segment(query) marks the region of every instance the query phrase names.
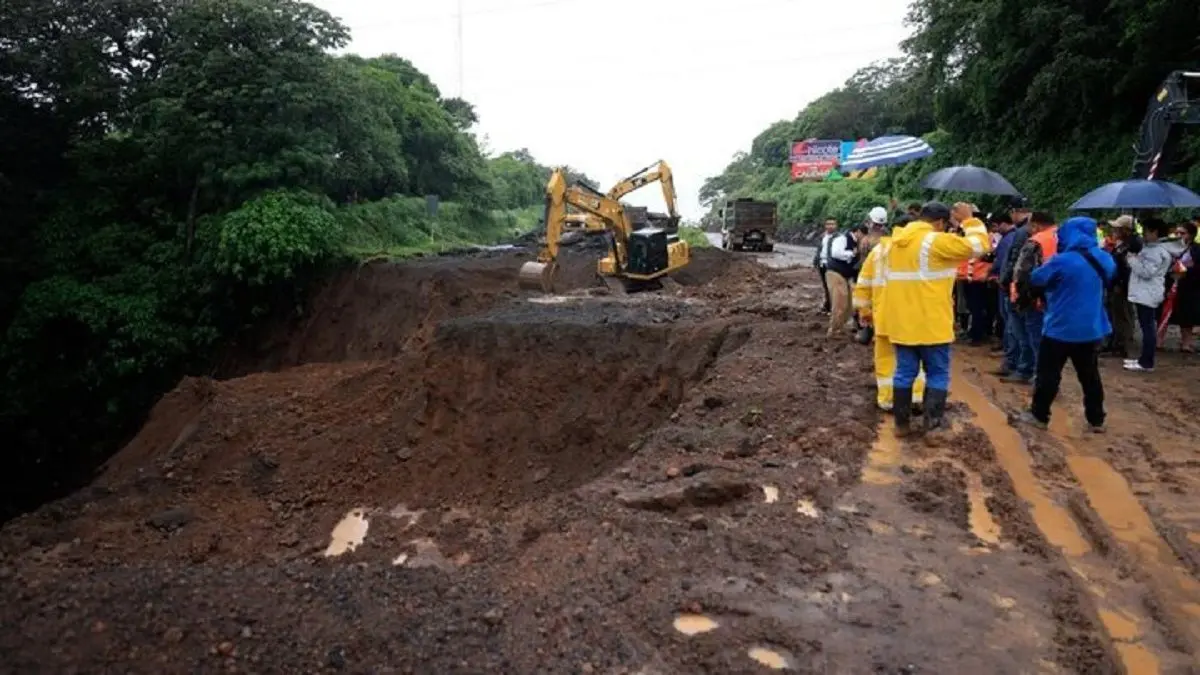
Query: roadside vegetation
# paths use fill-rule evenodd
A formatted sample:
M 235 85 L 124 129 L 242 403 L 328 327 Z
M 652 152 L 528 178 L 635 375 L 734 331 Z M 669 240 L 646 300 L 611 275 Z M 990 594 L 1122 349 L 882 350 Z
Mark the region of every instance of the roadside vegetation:
M 1174 69 L 1195 70 L 1200 54 L 1193 27 L 1200 21 L 1200 4 L 1183 0 L 1146 3 L 1116 0 L 1081 9 L 1079 3 L 1062 0 L 1013 3 L 1002 0 L 914 0 L 908 13 L 913 32 L 904 45 L 905 56 L 862 68 L 841 87 L 813 101 L 793 119 L 779 121 L 758 134 L 747 151 L 738 154 L 723 173 L 707 180 L 701 192 L 701 202 L 710 207 L 729 196 L 778 200 L 781 222 L 795 226 L 834 216 L 844 223 L 861 220 L 871 206 L 922 199 L 928 196 L 919 186 L 920 177 L 940 167 L 969 163 L 999 170 L 1043 209 L 1059 212 L 1096 185 L 1128 177 L 1133 158 L 1131 149 L 1148 101 L 1164 78 Z M 867 139 L 891 133 L 918 135 L 929 141 L 937 151 L 933 157 L 898 168 L 882 169 L 874 181 L 845 180 L 825 183 L 791 183 L 787 158 L 793 139 Z M 1177 130 L 1178 139 L 1163 177 L 1200 189 L 1200 134 Z
M 678 230 L 679 237 L 688 243 L 692 248 L 702 248 L 711 246 L 710 242 L 705 234 L 704 230 L 697 226 L 687 225 L 681 225 Z
M 476 119 L 471 103 L 444 96 L 425 74 L 401 57 L 331 56 L 350 39 L 345 26 L 315 6 L 295 0 L 115 0 L 78 2 L 14 0 L 0 7 L 6 37 L 0 44 L 0 295 L 0 438 L 5 438 L 1 518 L 73 486 L 137 428 L 150 405 L 185 373 L 204 374 L 217 347 L 265 316 L 295 309 L 307 283 L 348 258 L 409 255 L 504 239 L 535 226 L 548 170 L 522 149 L 488 158 L 470 130 Z M 428 194 L 441 201 L 434 218 L 425 209 Z

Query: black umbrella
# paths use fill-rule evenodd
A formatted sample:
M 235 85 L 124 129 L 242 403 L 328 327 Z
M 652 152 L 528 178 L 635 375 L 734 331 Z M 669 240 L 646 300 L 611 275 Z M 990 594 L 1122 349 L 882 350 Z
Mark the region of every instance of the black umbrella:
M 925 177 L 922 181 L 922 187 L 933 190 L 988 194 L 1006 196 L 1020 196 L 1021 194 L 1010 182 L 1001 175 L 989 169 L 968 165 L 941 169 Z

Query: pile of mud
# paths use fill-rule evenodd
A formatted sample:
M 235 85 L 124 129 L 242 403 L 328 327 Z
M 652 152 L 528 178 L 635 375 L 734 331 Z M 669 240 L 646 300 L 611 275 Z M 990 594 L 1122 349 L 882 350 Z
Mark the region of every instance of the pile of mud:
M 158 404 L 141 433 L 111 461 L 93 488 L 25 519 L 16 548 L 76 540 L 76 550 L 103 557 L 110 548 L 125 557 L 139 554 L 253 560 L 275 549 L 320 543 L 334 526 L 333 517 L 359 506 L 422 508 L 442 506 L 506 508 L 583 484 L 627 459 L 636 435 L 661 423 L 679 403 L 686 387 L 705 371 L 719 351 L 727 330 L 718 322 L 676 326 L 673 321 L 696 313 L 685 301 L 629 302 L 596 298 L 566 305 L 527 302 L 489 315 L 442 322 L 422 348 L 391 361 L 311 365 L 227 381 L 188 379 Z M 319 504 L 330 522 L 311 523 L 311 510 Z
M 531 295 L 518 287 L 518 269 L 536 255 L 531 249 L 477 254 L 468 258 L 415 260 L 402 263 L 374 262 L 340 272 L 311 294 L 301 313 L 280 317 L 231 346 L 214 374 L 219 380 L 260 372 L 271 372 L 308 363 L 387 360 L 425 347 L 439 321 L 478 314 Z M 691 263 L 672 277 L 686 287 L 704 286 L 724 278 L 748 278 L 757 272 L 752 262 L 738 259 L 717 249 L 695 249 Z M 562 251 L 555 283 L 559 293 L 604 288 L 595 272 L 602 250 Z

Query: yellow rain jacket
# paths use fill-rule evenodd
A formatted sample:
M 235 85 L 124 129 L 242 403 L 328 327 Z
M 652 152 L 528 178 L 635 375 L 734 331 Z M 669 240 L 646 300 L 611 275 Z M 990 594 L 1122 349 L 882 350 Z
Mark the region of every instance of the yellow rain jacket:
M 964 236 L 934 231 L 932 225 L 923 221 L 913 221 L 893 235 L 887 256 L 886 279 L 886 300 L 882 309 L 886 333 L 892 343 L 907 346 L 952 344 L 955 338 L 953 300 L 953 292 L 958 266 L 963 261 L 985 255 L 990 249 L 990 240 L 985 226 L 979 219 L 971 218 L 963 223 Z
M 887 263 L 887 253 L 891 245 L 891 236 L 884 236 L 868 253 L 862 264 L 853 292 L 853 305 L 864 318 L 871 317 L 875 335 L 887 335 L 881 323 L 883 317 L 880 311 L 885 287 L 885 275 Z
M 895 350 L 886 333 L 884 305 L 884 298 L 887 285 L 886 273 L 892 237 L 882 237 L 864 260 L 854 292 L 854 305 L 864 317 L 872 317 L 874 329 L 874 365 L 877 389 L 877 405 L 881 410 L 892 411 L 894 395 L 893 381 L 896 364 Z M 922 367 L 913 386 L 913 403 L 922 404 L 925 384 L 924 371 Z M 902 229 L 894 228 L 893 236 Z

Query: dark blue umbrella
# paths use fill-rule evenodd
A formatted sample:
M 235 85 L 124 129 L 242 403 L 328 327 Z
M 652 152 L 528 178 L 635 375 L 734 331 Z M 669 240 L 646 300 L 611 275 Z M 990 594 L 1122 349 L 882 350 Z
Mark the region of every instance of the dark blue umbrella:
M 853 150 L 842 165 L 843 171 L 852 171 L 901 164 L 935 154 L 933 148 L 924 140 L 910 136 L 884 136 L 873 140 L 859 148 Z
M 1169 182 L 1157 180 L 1139 180 L 1116 181 L 1100 187 L 1090 192 L 1071 205 L 1070 210 L 1190 208 L 1200 207 L 1200 196 L 1185 187 Z
M 923 179 L 921 186 L 933 190 L 963 192 L 1009 196 L 1020 196 L 1021 194 L 1010 182 L 1001 175 L 989 169 L 969 165 L 944 168 L 934 172 Z

